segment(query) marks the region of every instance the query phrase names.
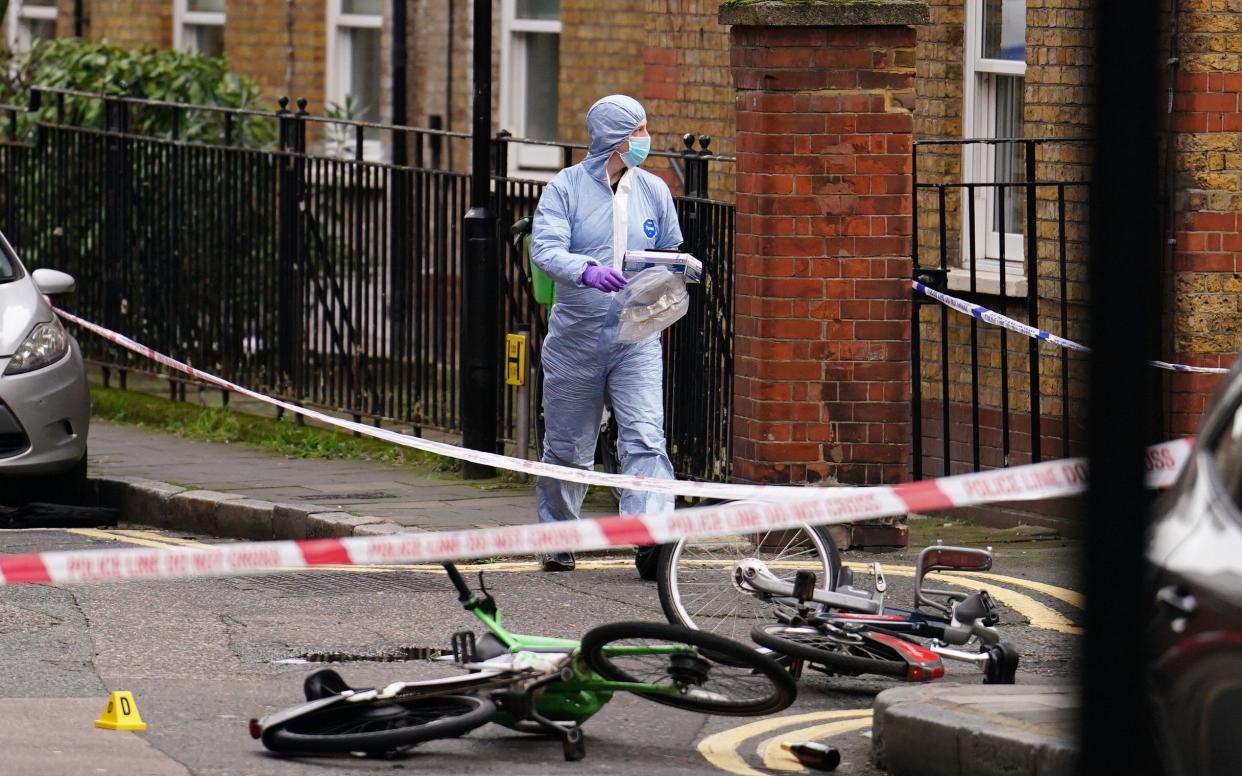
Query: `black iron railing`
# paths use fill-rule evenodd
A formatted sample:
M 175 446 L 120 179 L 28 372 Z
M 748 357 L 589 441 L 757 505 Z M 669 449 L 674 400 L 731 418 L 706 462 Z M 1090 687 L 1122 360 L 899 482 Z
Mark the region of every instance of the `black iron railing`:
M 6 107 L 8 132 L 0 141 L 0 224 L 31 265 L 62 268 L 78 278 L 80 293 L 62 301 L 68 309 L 209 371 L 281 398 L 365 418 L 453 432 L 461 428 L 462 218 L 469 204 L 469 174 L 442 166 L 445 155 L 467 158 L 468 134 L 310 116 L 303 101 L 273 113 L 186 105 L 37 88 L 27 108 Z M 690 194 L 677 201 L 688 243 L 708 264 L 708 278 L 668 348 L 669 440 L 681 476 L 720 477 L 727 475 L 731 378 L 732 206 L 706 199 L 707 164 L 715 159 L 703 147 L 671 155 Z M 533 299 L 529 271 L 510 248 L 508 225 L 533 210 L 544 183 L 508 175 L 507 150 L 520 141 L 502 134 L 493 140 L 493 188 L 502 252 L 502 330 L 530 328 L 536 355 L 546 327 L 546 313 Z M 156 366 L 94 338 L 83 337 L 84 355 L 111 371 L 157 371 Z M 502 436 L 513 437 L 515 409 L 511 392 L 503 392 Z M 560 159 L 569 164 L 582 147 L 563 144 Z M 184 395 L 184 383 L 170 378 L 171 395 Z
M 1025 138 L 1015 139 L 921 140 L 914 144 L 913 278 L 943 291 L 1068 338 L 1083 338 L 1086 298 L 1082 267 L 1086 258 L 1087 141 L 1076 139 Z M 1004 466 L 1072 454 L 1085 439 L 1081 422 L 1085 407 L 1084 364 L 1071 353 L 958 313 L 915 291 L 912 309 L 912 364 L 913 474 L 915 478 Z M 966 179 L 956 171 L 972 162 L 973 177 Z
M 83 293 L 65 301 L 74 311 L 210 371 L 289 400 L 351 413 L 356 417 L 450 430 L 458 426 L 459 223 L 468 184 L 465 175 L 426 164 L 451 133 L 409 128 L 383 128 L 413 150 L 409 167 L 364 158 L 376 126 L 308 116 L 302 103 L 292 112 L 284 99 L 277 114 L 213 109 L 51 90 L 35 90 L 34 107 L 49 93 L 56 98 L 56 117 L 41 116 L 29 142 L 13 132 L 3 146 L 4 227 L 31 263 L 56 265 L 76 275 Z M 276 142 L 269 148 L 226 145 L 238 121 L 274 122 Z M 192 109 L 225 126 L 219 143 L 185 141 L 180 117 Z M 149 370 L 153 367 L 90 337 L 81 342 L 88 358 L 115 368 Z M 131 133 L 131 119 L 138 112 L 163 111 L 171 116 L 165 136 Z M 103 127 L 73 122 L 74 105 L 89 100 L 104 101 Z

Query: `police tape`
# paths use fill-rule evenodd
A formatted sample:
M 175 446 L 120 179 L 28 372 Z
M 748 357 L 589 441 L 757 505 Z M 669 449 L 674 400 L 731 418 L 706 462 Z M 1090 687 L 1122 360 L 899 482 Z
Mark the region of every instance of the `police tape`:
M 62 317 L 105 339 L 166 367 L 217 387 L 338 428 L 425 452 L 516 472 L 590 485 L 663 493 L 669 495 L 727 500 L 784 500 L 800 498 L 806 494 L 806 487 L 745 485 L 695 481 L 654 479 L 641 476 L 608 473 L 515 458 L 434 441 L 339 418 L 287 402 L 247 388 L 193 367 L 135 341 L 130 338 L 57 308 L 56 312 Z
M 912 281 L 912 287 L 921 293 L 940 302 L 950 308 L 978 319 L 1040 341 L 1045 341 L 1078 352 L 1091 352 L 1089 347 L 1038 328 L 1025 324 L 990 309 L 938 291 L 918 281 Z M 1217 367 L 1200 367 L 1154 360 L 1146 362 L 1155 367 L 1175 372 L 1221 374 L 1228 373 L 1229 369 Z
M 74 584 L 224 576 L 304 569 L 323 566 L 419 563 L 553 552 L 600 550 L 733 535 L 752 535 L 809 525 L 824 526 L 878 518 L 994 503 L 1060 498 L 1085 492 L 1088 468 L 1085 459 L 1064 459 L 888 486 L 803 490 L 798 500 L 763 503 L 746 502 L 686 509 L 667 513 L 455 531 L 413 532 L 371 537 L 231 543 L 207 547 L 139 548 L 59 551 L 0 556 L 0 584 Z M 1146 461 L 1148 486 L 1161 487 L 1171 483 L 1190 455 L 1192 441 L 1183 439 L 1149 448 Z
M 0 555 L 0 584 L 75 583 L 219 576 L 300 569 L 328 565 L 357 565 L 461 560 L 499 555 L 594 550 L 794 528 L 807 524 L 825 525 L 998 502 L 1060 498 L 1084 492 L 1088 478 L 1085 459 L 1066 459 L 890 486 L 847 488 L 809 488 L 670 481 L 601 473 L 516 459 L 435 442 L 336 418 L 261 394 L 195 368 L 60 309 L 59 315 L 102 337 L 158 363 L 215 386 L 339 427 L 424 451 L 501 468 L 584 483 L 726 499 L 746 499 L 750 502 L 693 508 L 668 513 L 457 531 L 403 533 L 386 536 L 222 544 L 204 548 L 141 548 L 51 552 L 20 555 Z M 1149 448 L 1146 460 L 1148 486 L 1167 487 L 1190 457 L 1192 440 L 1179 439 Z

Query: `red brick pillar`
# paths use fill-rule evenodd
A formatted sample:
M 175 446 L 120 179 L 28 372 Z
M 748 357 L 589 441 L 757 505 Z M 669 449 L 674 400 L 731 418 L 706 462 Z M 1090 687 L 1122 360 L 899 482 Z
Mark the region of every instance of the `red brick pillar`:
M 893 482 L 908 478 L 910 435 L 910 325 L 911 145 L 913 128 L 915 24 L 927 22 L 926 3 L 909 0 L 842 0 L 828 4 L 769 2 L 721 7 L 719 19 L 731 28 L 731 63 L 736 92 L 737 125 L 734 476 L 740 480 L 795 483 L 833 480 L 854 485 Z

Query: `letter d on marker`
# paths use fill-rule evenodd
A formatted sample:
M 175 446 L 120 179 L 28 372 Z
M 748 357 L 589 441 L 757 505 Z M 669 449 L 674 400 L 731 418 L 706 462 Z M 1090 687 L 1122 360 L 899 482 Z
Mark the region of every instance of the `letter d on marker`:
M 131 731 L 146 730 L 148 726 L 142 719 L 138 711 L 132 693 L 128 691 L 115 691 L 110 694 L 108 702 L 100 718 L 94 722 L 96 727 L 112 730 Z

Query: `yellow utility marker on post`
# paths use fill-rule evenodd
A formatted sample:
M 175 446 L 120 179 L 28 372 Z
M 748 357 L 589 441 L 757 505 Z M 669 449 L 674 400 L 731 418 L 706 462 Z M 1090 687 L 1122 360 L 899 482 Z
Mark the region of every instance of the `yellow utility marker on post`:
M 507 333 L 506 338 L 506 363 L 505 372 L 507 385 L 520 386 L 525 385 L 527 344 L 527 335 L 523 333 Z
M 107 705 L 100 718 L 95 721 L 96 727 L 112 730 L 131 731 L 146 730 L 148 726 L 142 719 L 138 711 L 132 693 L 128 691 L 113 691 L 110 696 Z

